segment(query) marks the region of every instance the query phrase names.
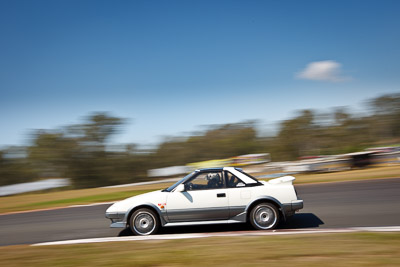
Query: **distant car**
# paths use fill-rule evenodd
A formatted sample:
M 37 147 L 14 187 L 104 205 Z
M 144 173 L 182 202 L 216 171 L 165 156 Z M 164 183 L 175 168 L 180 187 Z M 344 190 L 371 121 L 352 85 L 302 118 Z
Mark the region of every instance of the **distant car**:
M 110 227 L 130 228 L 135 235 L 148 235 L 156 233 L 160 227 L 213 224 L 241 223 L 250 222 L 255 229 L 267 230 L 275 228 L 279 222 L 294 214 L 298 210 L 303 208 L 303 201 L 298 198 L 292 182 L 295 178 L 291 176 L 287 176 L 271 180 L 267 182 L 260 181 L 238 168 L 229 167 L 196 170 L 168 188 L 132 197 L 116 203 L 108 208 L 105 215 L 111 222 Z

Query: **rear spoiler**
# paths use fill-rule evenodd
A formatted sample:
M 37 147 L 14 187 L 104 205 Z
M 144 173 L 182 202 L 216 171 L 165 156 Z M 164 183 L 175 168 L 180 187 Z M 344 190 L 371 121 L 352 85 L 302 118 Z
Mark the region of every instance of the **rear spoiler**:
M 268 181 L 269 184 L 277 184 L 288 183 L 292 184 L 292 183 L 295 179 L 295 177 L 291 176 L 284 176 L 279 178 L 273 179 Z

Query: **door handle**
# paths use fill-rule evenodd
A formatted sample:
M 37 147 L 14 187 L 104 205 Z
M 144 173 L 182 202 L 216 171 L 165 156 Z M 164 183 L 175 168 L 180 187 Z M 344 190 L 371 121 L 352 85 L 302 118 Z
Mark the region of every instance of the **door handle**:
M 218 198 L 225 197 L 226 197 L 226 194 L 224 193 L 218 193 L 217 196 Z

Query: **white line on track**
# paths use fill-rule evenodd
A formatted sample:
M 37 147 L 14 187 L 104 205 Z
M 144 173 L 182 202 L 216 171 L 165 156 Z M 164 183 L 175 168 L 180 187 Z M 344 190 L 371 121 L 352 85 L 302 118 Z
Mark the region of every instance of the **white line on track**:
M 59 241 L 32 244 L 31 246 L 65 245 L 94 243 L 107 242 L 137 241 L 156 240 L 190 239 L 196 238 L 219 237 L 255 236 L 283 235 L 304 234 L 336 233 L 361 232 L 400 232 L 400 226 L 387 226 L 385 227 L 358 227 L 334 229 L 312 229 L 290 230 L 257 231 L 234 232 L 216 233 L 206 233 L 184 234 L 171 234 L 161 235 L 139 236 L 112 237 L 83 239 Z

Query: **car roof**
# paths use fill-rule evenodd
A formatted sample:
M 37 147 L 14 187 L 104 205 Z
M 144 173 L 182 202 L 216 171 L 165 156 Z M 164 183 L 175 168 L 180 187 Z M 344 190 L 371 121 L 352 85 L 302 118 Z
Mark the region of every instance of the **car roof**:
M 203 168 L 195 170 L 197 171 L 218 171 L 229 170 L 234 169 L 242 171 L 242 169 L 241 168 L 233 167 L 213 167 L 211 168 Z

